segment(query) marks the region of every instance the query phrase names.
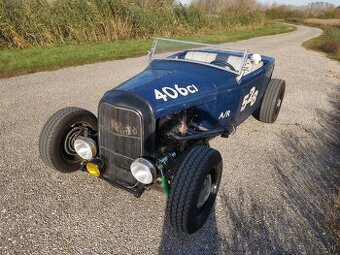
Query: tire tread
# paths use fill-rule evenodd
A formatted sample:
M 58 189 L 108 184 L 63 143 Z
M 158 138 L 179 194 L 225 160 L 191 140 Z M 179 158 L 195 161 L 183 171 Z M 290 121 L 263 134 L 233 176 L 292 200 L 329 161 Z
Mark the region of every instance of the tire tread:
M 81 108 L 75 107 L 67 107 L 58 111 L 51 116 L 47 121 L 43 127 L 40 135 L 38 147 L 39 147 L 39 153 L 42 160 L 46 165 L 57 170 L 61 172 L 68 172 L 76 170 L 76 166 L 69 166 L 65 167 L 65 164 L 61 164 L 60 159 L 58 159 L 54 151 L 56 136 L 60 135 L 60 129 L 69 123 L 72 119 L 81 117 L 85 118 L 93 124 L 96 124 L 97 120 L 93 113 Z
M 218 153 L 219 158 L 221 159 L 220 153 L 215 150 L 205 146 L 201 145 L 194 147 L 187 155 L 181 166 L 176 174 L 175 178 L 170 194 L 168 207 L 170 216 L 170 223 L 177 231 L 187 233 L 193 233 L 188 227 L 190 218 L 188 217 L 190 208 L 190 204 L 186 202 L 194 195 L 195 189 L 195 185 L 190 185 L 196 183 L 200 177 L 200 171 L 195 171 L 201 164 L 205 165 L 210 157 L 214 155 L 212 154 Z
M 259 120 L 266 123 L 272 123 L 276 120 L 279 113 L 275 114 L 277 100 L 281 93 L 285 94 L 284 93 L 285 89 L 285 82 L 284 80 L 276 79 L 272 79 L 269 83 L 266 90 L 261 103 L 259 112 L 258 117 Z

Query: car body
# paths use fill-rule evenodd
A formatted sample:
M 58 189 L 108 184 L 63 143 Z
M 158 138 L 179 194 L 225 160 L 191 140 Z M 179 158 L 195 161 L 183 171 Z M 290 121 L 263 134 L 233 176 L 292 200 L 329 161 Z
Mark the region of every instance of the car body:
M 184 59 L 188 53 L 217 54 L 216 58 L 227 58 L 233 56 L 240 59 L 241 65 L 248 62 L 242 60 L 249 57 L 249 53 L 238 49 L 220 49 L 215 46 L 200 44 L 192 44 L 200 48 L 189 49 L 164 57 L 158 57 L 155 53 L 156 49 L 151 51 L 149 66 L 142 72 L 106 93 L 99 104 L 99 126 L 104 128 L 99 130 L 99 144 L 103 144 L 107 141 L 105 124 L 101 122 L 106 114 L 103 108 L 114 105 L 123 109 L 138 109 L 136 113 L 146 118 L 142 122 L 145 126 L 143 127 L 146 137 L 157 132 L 159 121 L 163 118 L 191 108 L 196 116 L 195 123 L 203 129 L 212 130 L 219 129 L 221 134 L 227 134 L 231 132 L 241 123 L 251 115 L 259 105 L 272 75 L 274 67 L 274 58 L 262 56 L 263 65 L 253 72 L 245 73 L 240 72 L 242 67 L 236 72 L 194 59 Z M 131 160 L 141 156 L 154 158 L 157 148 L 155 136 L 136 155 L 130 154 Z M 127 181 L 129 187 L 134 186 L 133 193 L 138 196 L 144 187 L 135 186 L 134 179 L 131 175 L 128 181 L 123 177 L 122 182 Z M 157 45 L 163 42 L 177 42 L 173 40 L 157 39 L 152 48 L 157 49 Z M 109 158 L 108 151 L 103 147 L 101 151 L 103 157 Z M 257 98 L 252 102 L 243 100 L 253 97 L 256 92 Z M 103 176 L 111 181 L 110 170 Z M 113 167 L 112 172 L 123 171 Z M 126 175 L 131 174 L 128 166 Z M 112 148 L 108 145 L 114 152 L 120 148 Z M 178 90 L 185 89 L 182 94 Z M 137 103 L 131 107 L 131 102 Z M 141 104 L 145 110 L 141 111 Z
M 283 81 L 271 79 L 275 63 L 274 58 L 250 53 L 246 50 L 227 47 L 159 38 L 154 41 L 150 51 L 149 65 L 146 69 L 129 80 L 106 92 L 98 104 L 98 124 L 95 117 L 89 114 L 87 120 L 80 120 L 79 125 L 70 121 L 86 114 L 78 109 L 70 109 L 55 115 L 45 126 L 41 135 L 40 150 L 44 162 L 60 171 L 66 167 L 72 155 L 75 157 L 71 170 L 77 169 L 77 163 L 80 168 L 107 181 L 111 184 L 132 193 L 137 197 L 150 187 L 158 187 L 161 183 L 166 194 L 170 195 L 170 204 L 187 199 L 190 194 L 183 195 L 179 188 L 173 188 L 172 184 L 178 182 L 175 186 L 188 186 L 189 191 L 197 167 L 202 173 L 189 200 L 196 205 L 197 216 L 203 212 L 205 216 L 195 222 L 177 229 L 183 232 L 192 233 L 203 225 L 210 211 L 219 186 L 222 168 L 221 158 L 218 152 L 209 148 L 209 140 L 218 136 L 225 138 L 236 131 L 236 127 L 252 115 L 265 122 L 275 121 L 283 99 L 285 85 Z M 64 138 L 54 142 L 56 146 L 48 145 L 53 139 L 48 140 L 49 134 L 54 131 L 51 123 L 59 123 L 61 114 L 63 119 L 70 120 L 68 129 L 64 124 L 57 136 Z M 56 159 L 56 152 L 49 147 L 55 148 L 59 143 L 64 153 Z M 180 214 L 173 208 L 173 218 L 191 216 Z M 190 168 L 206 156 L 208 160 L 198 163 L 194 170 Z M 61 160 L 66 157 L 63 167 L 54 163 Z M 204 169 L 208 167 L 206 161 L 213 165 L 214 171 Z M 82 150 L 88 152 L 90 156 L 82 156 Z M 207 204 L 212 195 L 212 203 Z M 269 94 L 268 87 L 273 87 Z

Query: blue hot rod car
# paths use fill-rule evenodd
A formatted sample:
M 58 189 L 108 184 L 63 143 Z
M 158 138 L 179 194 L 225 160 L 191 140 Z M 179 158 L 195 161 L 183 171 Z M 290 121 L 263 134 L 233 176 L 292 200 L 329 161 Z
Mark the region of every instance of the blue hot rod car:
M 168 197 L 167 211 L 172 225 L 179 232 L 192 233 L 198 230 L 205 222 L 213 206 L 219 188 L 222 171 L 222 160 L 219 152 L 209 147 L 209 140 L 217 136 L 226 138 L 235 131 L 236 127 L 251 115 L 263 122 L 271 123 L 275 121 L 280 110 L 285 90 L 285 81 L 271 78 L 274 67 L 274 58 L 252 54 L 248 50 L 165 39 L 156 39 L 150 51 L 150 64 L 144 71 L 115 88 L 106 92 L 99 102 L 98 117 L 86 110 L 74 107 L 67 107 L 55 113 L 43 127 L 40 138 L 39 147 L 41 158 L 47 165 L 61 172 L 70 172 L 80 169 L 107 181 L 112 185 L 133 193 L 138 198 L 144 190 L 152 187 L 162 189 Z

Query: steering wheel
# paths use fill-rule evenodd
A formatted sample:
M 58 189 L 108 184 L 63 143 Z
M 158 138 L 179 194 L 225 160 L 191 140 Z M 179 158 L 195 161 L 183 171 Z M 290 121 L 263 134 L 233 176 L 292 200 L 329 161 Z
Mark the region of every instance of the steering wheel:
M 236 70 L 231 64 L 226 61 L 222 60 L 212 60 L 214 61 L 210 62 L 210 64 L 217 65 L 217 66 L 226 67 L 226 66 L 230 68 L 232 71 L 236 71 Z

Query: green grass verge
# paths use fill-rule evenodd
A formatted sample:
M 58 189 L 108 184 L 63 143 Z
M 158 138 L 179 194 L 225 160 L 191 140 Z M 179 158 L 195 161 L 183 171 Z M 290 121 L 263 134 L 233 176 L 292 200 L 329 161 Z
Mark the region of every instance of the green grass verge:
M 303 46 L 307 48 L 319 51 L 325 52 L 329 57 L 338 61 L 340 61 L 340 29 L 338 28 L 327 26 L 322 26 L 323 31 L 324 31 L 322 35 L 316 38 L 314 38 L 303 43 Z
M 108 60 L 120 59 L 129 57 L 145 55 L 150 47 L 152 40 L 142 40 L 136 41 L 130 40 L 128 41 L 105 42 L 93 44 L 88 44 L 70 45 L 46 47 L 37 47 L 23 50 L 15 49 L 0 50 L 0 77 L 2 78 L 22 74 L 35 72 L 45 70 L 51 70 L 59 68 Z M 261 28 L 220 33 L 209 35 L 199 35 L 182 37 L 178 39 L 198 41 L 208 43 L 217 43 L 230 42 L 249 38 L 257 36 L 262 36 L 288 32 L 295 30 L 295 27 L 279 23 L 268 23 L 265 27 Z

